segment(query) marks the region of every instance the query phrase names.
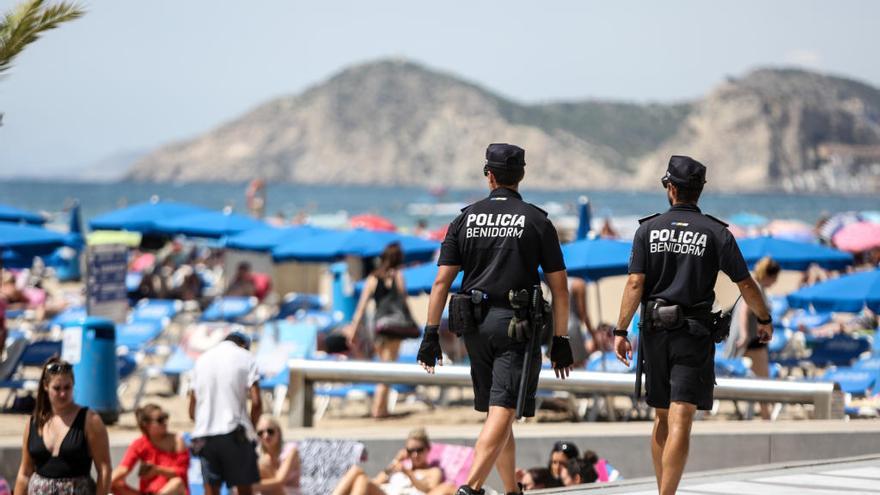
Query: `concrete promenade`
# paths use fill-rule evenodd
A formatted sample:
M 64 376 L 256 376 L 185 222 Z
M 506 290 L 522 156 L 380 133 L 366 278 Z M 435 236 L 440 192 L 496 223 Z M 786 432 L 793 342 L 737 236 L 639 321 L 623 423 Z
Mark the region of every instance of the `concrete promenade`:
M 821 461 L 793 462 L 707 472 L 686 475 L 677 492 L 684 495 L 833 495 L 842 494 L 855 495 L 880 493 L 880 455 L 872 455 Z M 611 485 L 586 485 L 561 489 L 531 491 L 530 494 L 557 495 L 608 495 L 612 494 L 651 495 L 658 493 L 653 477 L 623 482 Z

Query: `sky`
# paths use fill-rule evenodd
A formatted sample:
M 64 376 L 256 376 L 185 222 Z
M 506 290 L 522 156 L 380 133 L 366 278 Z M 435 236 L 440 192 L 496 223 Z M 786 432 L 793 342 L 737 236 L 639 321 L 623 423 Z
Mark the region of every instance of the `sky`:
M 0 176 L 75 173 L 85 166 L 121 153 L 142 152 L 205 132 L 274 97 L 297 93 L 322 81 L 347 66 L 381 58 L 403 57 L 461 77 L 521 102 L 602 98 L 637 101 L 674 101 L 698 98 L 727 77 L 765 66 L 796 66 L 843 75 L 880 87 L 880 70 L 876 50 L 880 42 L 880 2 L 787 0 L 687 1 L 466 1 L 424 2 L 408 0 L 337 1 L 95 0 L 83 3 L 88 14 L 49 33 L 26 49 L 0 81 L 0 112 L 5 113 L 0 131 Z M 0 0 L 0 10 L 6 11 L 18 2 Z

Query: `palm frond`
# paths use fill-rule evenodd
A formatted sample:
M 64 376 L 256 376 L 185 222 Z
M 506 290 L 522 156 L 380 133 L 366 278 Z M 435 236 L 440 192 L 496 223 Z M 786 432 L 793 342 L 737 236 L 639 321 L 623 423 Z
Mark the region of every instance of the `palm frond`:
M 77 4 L 68 2 L 62 2 L 44 7 L 44 0 L 26 0 L 5 14 L 0 21 L 0 73 L 9 69 L 13 60 L 27 45 L 36 41 L 43 32 L 56 28 L 61 24 L 81 17 L 85 13 L 84 9 Z

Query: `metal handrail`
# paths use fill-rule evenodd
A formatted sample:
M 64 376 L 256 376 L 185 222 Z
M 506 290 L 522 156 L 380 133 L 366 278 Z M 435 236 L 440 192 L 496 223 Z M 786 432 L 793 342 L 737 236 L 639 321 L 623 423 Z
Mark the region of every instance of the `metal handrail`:
M 409 364 L 359 361 L 322 361 L 295 359 L 288 361 L 290 376 L 288 392 L 290 400 L 290 426 L 312 426 L 314 382 L 375 383 L 436 386 L 471 386 L 470 368 L 465 366 L 438 366 L 434 375 L 429 375 L 418 364 Z M 718 378 L 715 393 L 715 399 L 759 401 L 811 404 L 815 406 L 815 419 L 830 419 L 834 384 L 825 382 L 798 382 L 760 379 Z M 631 373 L 615 373 L 584 371 L 574 371 L 564 380 L 557 379 L 552 370 L 543 369 L 539 377 L 538 388 L 546 390 L 559 390 L 586 394 L 591 393 L 621 395 L 632 395 L 635 384 L 635 375 Z

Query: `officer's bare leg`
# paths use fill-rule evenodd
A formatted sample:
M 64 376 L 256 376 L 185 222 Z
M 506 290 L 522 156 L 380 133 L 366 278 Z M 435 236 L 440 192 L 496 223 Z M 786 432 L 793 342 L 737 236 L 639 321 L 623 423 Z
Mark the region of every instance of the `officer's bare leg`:
M 690 435 L 694 415 L 696 411 L 696 406 L 685 402 L 673 401 L 669 410 L 668 421 L 669 432 L 666 446 L 663 450 L 662 463 L 662 479 L 660 489 L 660 495 L 670 495 L 675 493 L 682 476 L 688 456 Z
M 379 418 L 388 417 L 388 403 L 389 387 L 383 383 L 379 383 L 376 387 L 371 413 L 372 417 Z M 376 349 L 378 355 L 381 361 L 388 362 L 392 362 L 397 360 L 402 340 L 398 339 L 387 339 L 381 344 L 377 344 Z
M 475 455 L 468 479 L 468 486 L 476 490 L 480 489 L 506 444 L 511 433 L 513 421 L 515 417 L 515 410 L 498 406 L 490 406 L 487 417 L 475 446 Z
M 518 489 L 515 478 L 515 439 L 511 428 L 508 438 L 497 459 L 495 465 L 503 484 L 505 492 L 516 492 Z
M 652 434 L 651 447 L 652 458 L 658 489 L 660 490 L 663 471 L 662 462 L 664 448 L 666 444 L 668 433 L 668 417 L 669 409 L 662 408 L 656 408 L 654 425 Z

